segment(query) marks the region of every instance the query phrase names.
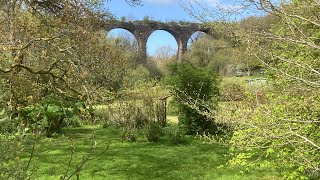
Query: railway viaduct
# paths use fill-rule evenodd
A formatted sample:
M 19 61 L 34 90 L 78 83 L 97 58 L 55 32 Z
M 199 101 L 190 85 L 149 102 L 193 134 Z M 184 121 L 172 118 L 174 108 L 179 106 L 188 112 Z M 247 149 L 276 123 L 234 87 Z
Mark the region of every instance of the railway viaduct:
M 124 29 L 132 33 L 136 39 L 138 43 L 140 60 L 145 63 L 147 59 L 147 51 L 146 47 L 148 38 L 154 31 L 159 30 L 163 30 L 169 33 L 174 37 L 177 42 L 178 46 L 177 58 L 179 62 L 182 62 L 182 57 L 183 53 L 187 51 L 187 45 L 188 41 L 192 34 L 198 31 L 210 34 L 210 29 L 205 27 L 201 24 L 197 23 L 181 22 L 182 23 L 174 22 L 163 22 L 148 20 L 141 21 L 113 21 L 108 25 L 106 31 L 110 31 L 113 29 L 119 28 Z

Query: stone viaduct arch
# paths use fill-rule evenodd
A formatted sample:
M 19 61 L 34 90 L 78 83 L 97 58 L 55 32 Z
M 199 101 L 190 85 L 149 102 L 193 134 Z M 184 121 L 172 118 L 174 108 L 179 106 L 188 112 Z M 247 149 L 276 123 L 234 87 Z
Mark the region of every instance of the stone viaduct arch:
M 155 21 L 148 20 L 146 21 L 131 21 L 127 22 L 119 21 L 115 21 L 107 26 L 107 32 L 113 29 L 120 28 L 124 29 L 132 33 L 136 39 L 138 43 L 139 47 L 139 55 L 142 62 L 146 64 L 147 56 L 147 52 L 146 47 L 149 36 L 156 30 L 163 30 L 169 33 L 174 37 L 177 42 L 178 46 L 178 61 L 182 63 L 182 57 L 183 53 L 187 51 L 187 44 L 189 39 L 194 32 L 200 31 L 209 34 L 210 30 L 206 28 L 200 24 L 196 23 L 182 23 L 170 22 L 166 23 Z

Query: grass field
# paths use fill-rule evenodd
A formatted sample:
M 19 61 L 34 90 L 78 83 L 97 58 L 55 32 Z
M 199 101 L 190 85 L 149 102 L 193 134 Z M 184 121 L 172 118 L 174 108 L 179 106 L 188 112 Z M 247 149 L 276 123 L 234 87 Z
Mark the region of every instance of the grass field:
M 169 123 L 178 124 L 178 116 L 168 115 L 167 116 L 167 120 Z
M 140 135 L 137 142 L 132 143 L 122 142 L 119 138 L 120 130 L 86 127 L 78 128 L 64 129 L 62 133 L 50 139 L 44 139 L 37 145 L 32 164 L 36 164 L 34 167 L 34 179 L 59 179 L 66 171 L 69 163 L 71 148 L 72 150 L 71 141 L 75 145 L 73 158 L 70 167 L 74 169 L 81 162 L 83 155 L 87 155 L 90 151 L 90 147 L 94 133 L 96 146 L 89 161 L 84 164 L 83 169 L 79 175 L 80 179 L 180 179 L 219 179 L 223 180 L 242 179 L 277 179 L 275 174 L 266 169 L 252 171 L 239 176 L 239 172 L 244 169 L 238 168 L 217 168 L 225 164 L 230 159 L 226 154 L 229 148 L 216 144 L 204 144 L 198 139 L 187 137 L 185 144 L 175 145 L 169 145 L 164 138 L 159 143 L 150 143 Z M 109 148 L 102 155 L 97 156 L 107 148 Z M 73 170 L 70 170 L 68 174 L 71 174 Z

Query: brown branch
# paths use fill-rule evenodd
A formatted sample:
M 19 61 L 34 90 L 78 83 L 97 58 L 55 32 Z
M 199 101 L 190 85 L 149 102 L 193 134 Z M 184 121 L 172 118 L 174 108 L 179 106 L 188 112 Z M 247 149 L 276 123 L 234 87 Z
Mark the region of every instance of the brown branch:
M 273 67 L 264 61 L 257 53 L 253 53 L 254 56 L 265 65 L 270 68 L 280 73 L 281 74 L 285 75 L 285 76 L 290 78 L 304 83 L 309 86 L 318 88 L 319 86 L 320 88 L 320 83 L 301 78 L 290 74 L 282 70 L 278 69 L 274 67 Z M 318 75 L 319 75 L 319 71 L 317 71 L 309 67 L 309 68 L 302 66 L 304 65 L 299 64 L 296 62 L 290 61 L 283 58 L 279 56 L 275 56 L 266 50 L 262 47 L 257 44 L 258 43 L 250 42 L 252 43 L 256 46 L 260 48 L 260 50 L 261 50 L 266 53 L 272 57 L 274 57 L 278 58 L 283 61 L 288 63 L 293 64 L 297 66 L 305 69 L 309 69 L 310 70 Z
M 320 50 L 320 46 L 317 45 L 312 41 L 309 42 L 302 39 L 297 40 L 297 39 L 290 38 L 286 37 L 283 37 L 277 36 L 273 34 L 269 34 L 255 33 L 257 35 L 262 35 L 263 37 L 264 38 L 270 40 L 278 40 L 290 42 L 298 45 L 305 45 L 310 47 L 316 49 Z
M 33 144 L 31 153 L 26 167 L 25 166 L 25 170 L 28 170 L 29 168 L 34 155 L 35 148 L 35 144 Z
M 312 141 L 306 137 L 293 132 L 292 131 L 293 135 L 294 135 L 298 137 L 303 139 L 303 141 L 304 139 L 306 143 L 307 142 L 318 150 L 320 151 L 320 146 L 316 144 Z
M 73 176 L 81 171 L 81 169 L 85 163 L 89 160 L 93 160 L 99 157 L 105 153 L 109 148 L 109 145 L 106 149 L 99 154 L 93 158 L 89 158 L 91 157 L 89 155 L 83 158 L 82 162 L 77 167 L 66 179 L 67 180 L 71 179 Z
M 33 70 L 32 68 L 25 65 L 19 63 L 11 65 L 12 66 L 8 69 L 1 69 L 0 67 L 0 72 L 5 73 L 9 73 L 16 69 L 16 68 L 20 68 L 24 69 L 33 74 L 50 74 L 50 73 L 56 65 L 60 62 L 64 62 L 65 61 L 57 60 L 56 61 L 52 63 L 48 70 Z
M 70 86 L 63 78 L 63 76 L 60 77 L 56 75 L 51 72 L 56 65 L 60 62 L 69 62 L 67 61 L 56 60 L 56 61 L 52 63 L 48 70 L 34 70 L 31 68 L 25 65 L 21 64 L 13 64 L 10 68 L 5 70 L 0 68 L 0 72 L 5 73 L 9 73 L 13 71 L 14 69 L 18 68 L 22 68 L 28 71 L 29 73 L 41 75 L 49 75 L 53 78 L 61 81 L 65 84 L 67 88 L 78 95 L 82 96 L 83 94 L 79 92 Z
M 61 32 L 61 33 L 56 35 L 52 37 L 44 38 L 38 38 L 32 39 L 27 43 L 26 44 L 21 46 L 21 47 L 10 46 L 6 47 L 5 45 L 0 45 L 0 49 L 7 51 L 9 50 L 10 51 L 16 51 L 23 50 L 28 48 L 33 44 L 36 42 L 45 41 L 50 41 L 56 39 L 58 39 L 66 35 L 66 32 Z
M 65 173 L 64 177 L 61 179 L 65 179 L 67 177 L 69 170 L 70 169 L 73 158 L 74 152 L 75 154 L 75 149 L 73 140 L 71 139 L 70 138 L 71 142 L 71 152 L 70 157 L 68 162 L 68 166 Z
M 288 14 L 288 16 L 293 18 L 297 18 L 304 21 L 308 22 L 316 26 L 320 27 L 320 23 L 318 23 L 309 19 L 303 17 L 296 14 Z

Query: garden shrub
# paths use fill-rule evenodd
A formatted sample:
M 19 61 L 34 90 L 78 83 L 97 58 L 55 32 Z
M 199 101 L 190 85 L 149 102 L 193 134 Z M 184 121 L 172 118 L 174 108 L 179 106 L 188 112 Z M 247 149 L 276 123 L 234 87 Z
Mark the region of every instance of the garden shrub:
M 75 116 L 67 117 L 65 118 L 63 122 L 63 126 L 70 127 L 81 127 L 82 123 L 79 117 L 80 116 L 73 115 Z
M 263 163 L 267 162 L 272 165 L 272 168 L 276 168 L 283 171 L 284 179 L 319 179 L 319 168 L 320 157 L 318 144 L 320 144 L 320 127 L 318 121 L 320 116 L 319 107 L 319 102 L 320 98 L 319 93 L 307 93 L 282 91 L 281 93 L 278 88 L 276 92 L 272 91 L 268 92 L 267 96 L 268 98 L 266 102 L 260 103 L 255 98 L 255 101 L 249 99 L 243 102 L 235 104 L 230 104 L 227 108 L 233 111 L 228 118 L 230 123 L 236 125 L 231 139 L 230 144 L 233 149 L 243 149 L 241 152 L 250 155 L 260 153 L 260 161 L 256 161 L 252 162 L 250 158 L 243 158 L 241 153 L 234 157 L 231 162 L 239 162 L 243 166 L 259 166 Z
M 0 107 L 0 134 L 13 133 L 14 133 L 18 130 L 17 128 L 18 124 L 19 124 L 17 120 L 11 118 L 8 111 L 7 112 L 6 108 L 2 108 L 2 111 Z
M 11 117 L 12 112 L 10 110 L 10 104 L 11 106 L 10 99 L 10 95 L 9 97 L 10 90 L 5 87 L 6 83 L 0 78 L 0 134 L 9 133 L 13 133 L 17 131 L 17 128 L 18 122 L 17 122 L 13 119 Z
M 214 132 L 216 125 L 215 127 L 213 112 L 215 111 L 217 104 L 219 92 L 219 78 L 217 74 L 211 70 L 206 68 L 195 67 L 186 63 L 181 64 L 173 64 L 171 67 L 172 75 L 165 82 L 170 86 L 175 97 L 175 99 L 178 103 L 180 113 L 179 118 L 179 123 L 185 128 L 187 134 L 194 134 L 206 132 Z
M 31 105 L 20 109 L 18 113 L 19 114 L 16 118 L 24 127 L 25 125 L 26 130 L 33 133 L 37 132 L 41 132 L 45 133 L 47 137 L 51 137 L 54 133 L 58 131 L 64 126 L 74 125 L 79 126 L 80 124 L 79 120 L 77 116 L 80 112 L 82 105 L 81 103 L 76 103 L 64 101 L 55 97 L 48 97 L 47 99 L 37 104 Z
M 244 82 L 242 82 L 237 79 L 229 80 L 231 79 L 224 79 L 221 84 L 220 87 L 220 100 L 223 101 L 241 101 L 245 99 L 246 97 L 245 91 Z
M 95 111 L 100 111 L 97 116 L 101 118 L 105 127 L 109 127 L 112 126 L 118 128 L 141 128 L 145 126 L 151 118 L 152 119 L 153 119 L 152 114 L 148 114 L 146 110 L 146 109 L 143 108 L 144 106 L 143 100 L 139 101 L 140 100 L 134 100 L 124 101 L 118 100 L 120 101 L 115 101 L 111 104 L 105 106 Z
M 32 157 L 31 153 L 35 150 L 31 147 L 34 147 L 38 141 L 38 137 L 33 135 L 27 135 L 20 133 L 14 135 L 10 134 L 0 134 L 0 179 L 34 179 L 29 176 L 32 176 L 35 171 L 35 167 L 30 164 Z M 22 157 L 28 158 L 28 161 L 22 159 Z
M 144 132 L 146 137 L 149 142 L 157 142 L 160 140 L 160 136 L 161 138 L 163 131 L 162 133 L 162 128 L 160 124 L 156 122 L 150 122 L 145 128 Z
M 48 137 L 52 136 L 52 134 L 63 126 L 63 120 L 66 116 L 65 112 L 63 111 L 61 107 L 53 105 L 43 105 L 37 104 L 39 105 L 29 106 L 24 108 L 19 111 L 19 116 L 18 118 L 21 122 L 27 129 L 29 131 L 33 133 L 40 132 L 45 132 L 46 136 Z
M 0 135 L 0 144 L 1 142 L 0 151 L 0 179 L 11 179 L 9 178 L 18 179 L 25 179 L 29 176 L 27 176 L 27 172 L 23 171 L 23 167 L 19 158 L 21 147 L 19 146 L 19 142 L 11 138 L 5 137 L 2 135 Z
M 125 142 L 136 142 L 137 140 L 137 131 L 134 129 L 132 129 L 124 128 L 121 133 L 120 136 L 122 141 Z
M 102 126 L 102 128 L 106 128 L 105 129 L 112 127 L 117 127 L 111 122 L 113 121 L 110 121 L 104 118 L 98 117 L 96 120 L 100 122 Z
M 185 135 L 184 131 L 180 128 L 179 127 L 178 125 L 174 125 L 170 124 L 170 125 L 164 128 L 164 130 L 165 134 L 168 139 L 169 143 L 173 145 L 176 145 L 181 143 L 184 142 L 185 138 L 184 140 Z
M 120 97 L 117 97 L 112 101 L 108 104 L 95 107 L 95 115 L 102 120 L 105 127 L 113 126 L 119 128 L 133 128 L 142 129 L 152 121 L 157 121 L 161 120 L 162 116 L 161 107 L 160 102 L 161 104 L 160 98 L 167 96 L 168 92 L 156 82 L 151 81 L 142 83 L 131 89 L 126 89 Z
M 176 101 L 175 102 L 173 98 L 169 97 L 167 100 L 167 115 L 170 115 L 175 116 L 179 115 L 179 110 L 177 102 Z

